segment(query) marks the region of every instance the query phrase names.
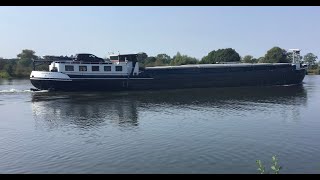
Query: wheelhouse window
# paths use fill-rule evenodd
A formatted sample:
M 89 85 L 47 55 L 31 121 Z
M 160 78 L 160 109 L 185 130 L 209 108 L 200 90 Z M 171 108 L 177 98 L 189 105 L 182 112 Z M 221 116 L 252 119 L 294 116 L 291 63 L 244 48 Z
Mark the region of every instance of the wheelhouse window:
M 104 71 L 111 71 L 111 66 L 104 66 Z
M 65 65 L 65 71 L 74 71 L 74 66 L 70 65 Z
M 92 66 L 92 71 L 99 71 L 99 66 Z
M 122 66 L 116 66 L 116 71 L 122 71 Z
M 79 66 L 79 71 L 87 71 L 87 66 Z

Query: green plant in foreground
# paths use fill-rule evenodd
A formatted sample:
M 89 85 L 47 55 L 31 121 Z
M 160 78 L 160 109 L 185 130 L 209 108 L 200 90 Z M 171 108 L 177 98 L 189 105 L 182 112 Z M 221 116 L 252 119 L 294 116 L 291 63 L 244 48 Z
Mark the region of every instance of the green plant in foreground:
M 257 170 L 261 173 L 259 174 L 264 174 L 265 170 L 265 167 L 263 166 L 261 161 L 259 160 L 257 160 L 256 163 L 257 163 L 259 168 Z
M 282 167 L 278 165 L 278 160 L 276 156 L 274 156 L 276 155 L 272 156 L 272 162 L 271 169 L 274 173 L 275 174 L 279 174 L 280 169 L 282 169 Z M 265 168 L 260 160 L 256 160 L 257 166 L 258 164 L 258 168 L 257 170 L 261 173 L 259 174 L 264 174 L 265 172 Z
M 276 156 L 274 156 L 276 155 L 272 156 L 272 164 L 271 168 L 274 172 L 275 174 L 279 174 L 279 172 L 282 167 L 278 165 L 278 160 Z

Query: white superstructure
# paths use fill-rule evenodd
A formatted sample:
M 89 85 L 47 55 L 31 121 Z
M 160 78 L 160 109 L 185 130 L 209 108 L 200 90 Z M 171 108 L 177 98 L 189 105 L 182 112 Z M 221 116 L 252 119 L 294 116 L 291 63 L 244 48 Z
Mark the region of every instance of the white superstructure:
M 102 76 L 113 77 L 113 76 L 117 77 L 121 76 L 121 77 L 125 76 L 126 77 L 139 75 L 139 63 L 134 60 L 128 60 L 126 58 L 134 55 L 119 55 L 117 56 L 109 56 L 113 59 L 112 61 L 96 62 L 74 61 L 75 60 L 52 61 L 49 67 L 49 72 L 45 71 L 34 71 L 30 74 L 30 78 L 33 79 L 45 78 L 46 79 L 55 79 L 53 80 L 61 79 L 66 80 L 71 78 L 68 76 L 84 76 L 82 77 L 91 76 Z

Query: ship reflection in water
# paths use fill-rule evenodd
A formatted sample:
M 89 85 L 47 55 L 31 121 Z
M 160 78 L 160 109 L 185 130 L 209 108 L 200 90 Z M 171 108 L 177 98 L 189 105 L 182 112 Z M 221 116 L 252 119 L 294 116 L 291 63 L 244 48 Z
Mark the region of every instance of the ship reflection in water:
M 51 93 L 36 93 L 32 95 L 32 106 L 34 117 L 37 122 L 45 120 L 49 127 L 57 127 L 61 125 L 72 124 L 80 128 L 87 128 L 104 125 L 104 123 L 110 123 L 117 124 L 121 127 L 134 127 L 138 125 L 137 116 L 137 106 L 135 101 L 127 100 L 123 97 L 119 96 L 105 95 L 92 93 L 88 94 L 80 93 Z
M 280 109 L 282 105 L 293 107 L 285 108 L 283 118 L 288 117 L 288 109 L 292 109 L 290 119 L 299 119 L 299 108 L 306 105 L 307 98 L 307 94 L 302 84 L 294 86 L 255 87 L 231 88 L 218 88 L 196 89 L 157 91 L 129 92 L 115 92 L 111 93 L 91 92 L 36 92 L 32 94 L 32 107 L 34 118 L 39 126 L 45 124 L 46 127 L 53 128 L 57 128 L 69 125 L 84 129 L 93 128 L 97 128 L 101 126 L 110 125 L 119 127 L 125 130 L 131 130 L 139 127 L 139 116 L 143 116 L 146 111 L 153 112 L 152 118 L 161 112 L 165 112 L 175 114 L 190 110 L 196 110 L 201 112 L 212 111 L 217 112 L 219 117 L 228 116 L 228 112 L 232 111 L 243 112 L 249 112 L 251 113 L 265 111 L 266 115 L 271 113 L 278 105 Z

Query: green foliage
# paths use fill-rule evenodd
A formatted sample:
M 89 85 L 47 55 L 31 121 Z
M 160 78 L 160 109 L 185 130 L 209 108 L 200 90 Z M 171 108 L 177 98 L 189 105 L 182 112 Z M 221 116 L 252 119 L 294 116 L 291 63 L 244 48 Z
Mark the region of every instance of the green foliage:
M 251 63 L 253 58 L 253 56 L 249 55 L 247 55 L 243 57 L 242 61 L 245 63 Z
M 203 57 L 201 61 L 199 62 L 202 64 L 213 64 L 221 62 L 238 62 L 240 61 L 240 57 L 239 55 L 234 49 L 230 48 L 225 48 L 227 49 L 219 49 L 216 51 L 214 50 L 210 52 L 207 56 Z
M 254 58 L 252 59 L 252 63 L 258 63 L 258 59 Z
M 289 60 L 287 58 L 287 54 L 286 50 L 282 49 L 278 47 L 274 47 L 267 51 L 267 52 L 264 58 L 263 63 L 289 63 Z
M 165 54 L 159 54 L 155 57 L 147 57 L 144 61 L 144 65 L 147 66 L 162 66 L 169 65 L 171 61 L 171 59 L 169 55 Z
M 264 63 L 265 62 L 265 58 L 263 57 L 261 57 L 257 59 L 258 61 L 258 63 Z
M 35 51 L 26 49 L 23 49 L 21 53 L 17 55 L 18 59 L 18 61 L 14 71 L 14 76 L 17 77 L 21 78 L 24 77 L 28 77 L 30 74 L 32 70 L 32 60 L 34 60 L 38 59 L 38 56 L 35 55 Z
M 198 60 L 196 58 L 190 57 L 186 55 L 181 55 L 180 52 L 176 52 L 178 53 L 173 57 L 173 59 L 170 63 L 170 65 L 180 65 L 193 64 L 197 64 L 198 62 Z
M 291 63 L 292 61 L 293 63 L 293 53 L 291 52 L 287 52 L 286 57 L 287 55 L 286 59 L 287 57 L 287 61 Z
M 307 73 L 311 75 L 313 74 L 314 75 L 319 75 L 320 73 L 320 67 L 318 66 L 317 68 L 313 69 L 312 68 L 308 69 L 307 68 Z
M 17 55 L 18 59 L 0 59 L 0 66 L 1 76 L 2 78 L 15 77 L 20 77 L 18 78 L 25 77 L 29 77 L 30 74 L 32 70 L 32 61 L 33 59 L 37 59 L 39 58 L 35 55 L 35 51 L 26 49 L 21 52 L 21 53 Z
M 171 61 L 171 57 L 169 55 L 165 54 L 158 54 L 156 57 L 155 66 L 169 65 Z
M 278 165 L 278 160 L 276 156 L 274 156 L 276 155 L 272 156 L 272 164 L 271 168 L 275 174 L 279 174 L 279 172 L 282 167 Z
M 40 71 L 49 71 L 49 67 L 48 64 L 42 64 L 38 66 L 37 67 L 36 69 Z
M 10 75 L 5 71 L 0 71 L 0 78 L 7 78 L 5 79 L 10 78 Z
M 193 64 L 197 64 L 198 62 L 198 60 L 196 58 L 190 57 L 186 55 L 182 55 L 178 52 L 172 59 L 169 55 L 162 53 L 164 54 L 159 54 L 155 57 L 152 56 L 145 58 L 143 61 L 141 57 L 141 64 L 146 67 L 155 66 L 159 66 L 174 65 L 178 65 Z
M 4 60 L 0 58 L 0 70 L 3 70 L 5 65 L 6 65 L 7 62 Z
M 148 58 L 148 55 L 144 52 L 140 52 L 139 54 L 138 52 L 137 61 L 139 62 L 140 66 L 144 66 L 146 58 Z
M 168 64 L 161 59 L 157 59 L 157 57 L 155 63 L 154 61 L 154 66 L 164 66 Z
M 14 73 L 17 62 L 17 60 L 7 60 L 3 68 L 3 70 L 9 74 L 10 76 L 14 76 Z
M 278 165 L 278 160 L 276 156 L 274 156 L 276 155 L 272 156 L 272 162 L 271 167 L 270 167 L 274 174 L 279 174 L 279 172 L 282 168 L 282 167 Z M 260 160 L 256 160 L 257 166 L 258 164 L 258 168 L 257 170 L 261 173 L 259 174 L 264 174 L 266 173 L 265 168 Z
M 144 65 L 145 66 L 154 66 L 156 59 L 155 57 L 149 56 L 151 57 L 147 57 L 144 61 L 143 63 Z
M 258 61 L 258 59 L 254 58 L 252 57 L 254 56 L 248 55 L 247 55 L 243 57 L 242 62 L 245 63 L 257 63 Z
M 18 63 L 16 67 L 15 66 L 14 76 L 20 78 L 24 77 L 28 77 L 30 74 L 32 70 L 32 67 L 28 66 L 24 66 L 24 65 Z
M 35 51 L 26 49 L 23 49 L 21 53 L 17 55 L 18 59 L 19 59 L 18 63 L 19 69 L 23 69 L 20 67 L 27 67 L 28 70 L 32 65 L 32 60 L 35 60 L 39 58 L 35 55 Z M 20 74 L 20 71 L 19 72 Z
M 315 65 L 316 61 L 318 57 L 312 53 L 307 53 L 304 57 L 303 59 L 306 64 L 311 65 Z
M 39 58 L 35 55 L 35 51 L 26 49 L 23 49 L 21 53 L 17 55 L 18 58 L 22 60 L 30 60 L 37 59 Z
M 319 67 L 319 65 L 317 64 L 312 64 L 314 65 L 310 65 L 309 64 L 308 69 L 318 69 Z
M 147 53 L 141 52 L 139 53 L 138 54 L 137 59 L 141 67 L 159 66 L 168 65 L 170 64 L 171 59 L 169 55 L 162 53 L 164 54 L 159 54 L 155 57 L 152 56 L 148 57 Z
M 258 169 L 257 170 L 261 173 L 259 174 L 264 174 L 265 172 L 265 168 L 260 160 L 256 160 L 257 166 L 258 164 Z
M 20 65 L 24 67 L 31 67 L 32 65 L 32 60 L 30 59 L 21 59 L 18 61 L 18 65 Z

